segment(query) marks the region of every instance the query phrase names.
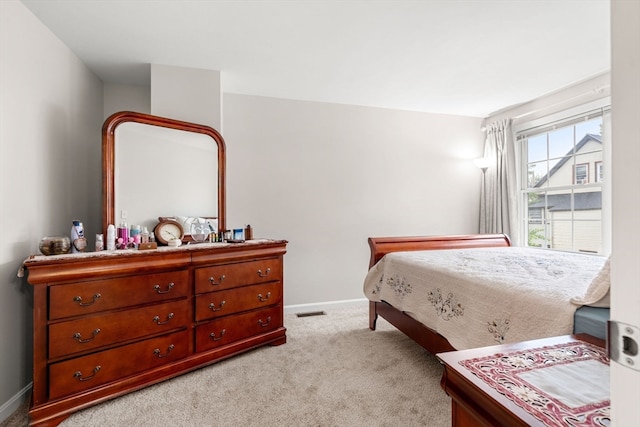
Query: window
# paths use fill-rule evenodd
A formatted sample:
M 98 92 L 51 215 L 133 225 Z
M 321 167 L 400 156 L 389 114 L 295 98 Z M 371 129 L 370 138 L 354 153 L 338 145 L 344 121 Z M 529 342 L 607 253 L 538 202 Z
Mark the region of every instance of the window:
M 568 119 L 542 124 L 536 127 L 516 132 L 516 138 L 521 151 L 523 186 L 521 193 L 524 208 L 521 216 L 526 245 L 575 252 L 603 253 L 603 218 L 602 193 L 604 153 L 603 146 L 603 111 L 599 110 Z
M 602 161 L 599 161 L 595 163 L 596 169 L 596 182 L 603 182 L 603 166 Z
M 574 183 L 577 184 L 587 184 L 588 182 L 588 164 L 580 164 L 575 166 L 574 171 Z

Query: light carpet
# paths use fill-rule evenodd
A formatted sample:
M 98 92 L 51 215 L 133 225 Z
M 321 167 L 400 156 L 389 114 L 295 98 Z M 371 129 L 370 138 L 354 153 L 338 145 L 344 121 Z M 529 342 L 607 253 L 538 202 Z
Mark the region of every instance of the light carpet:
M 381 318 L 376 331 L 368 330 L 368 307 L 363 306 L 326 310 L 326 315 L 299 318 L 292 314 L 286 315 L 287 343 L 280 346 L 267 346 L 76 413 L 61 423 L 63 427 L 120 426 L 398 426 L 450 426 L 450 400 L 439 386 L 442 368 L 435 358 Z

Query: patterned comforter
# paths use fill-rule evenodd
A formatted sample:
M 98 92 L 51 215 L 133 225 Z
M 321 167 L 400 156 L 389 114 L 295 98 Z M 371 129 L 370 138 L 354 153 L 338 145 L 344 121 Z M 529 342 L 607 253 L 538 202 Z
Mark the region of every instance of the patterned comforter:
M 365 278 L 364 293 L 372 301 L 385 301 L 442 335 L 458 350 L 569 334 L 573 332 L 573 317 L 578 305 L 572 303 L 570 299 L 583 296 L 606 261 L 605 257 L 596 255 L 550 251 L 532 248 L 513 247 L 457 249 L 390 253 L 372 267 Z

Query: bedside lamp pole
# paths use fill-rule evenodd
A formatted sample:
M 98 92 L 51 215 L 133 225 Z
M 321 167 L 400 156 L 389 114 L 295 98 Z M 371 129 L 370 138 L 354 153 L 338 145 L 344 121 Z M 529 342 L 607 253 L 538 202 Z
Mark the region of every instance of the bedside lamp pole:
M 481 157 L 473 160 L 474 164 L 482 171 L 482 182 L 481 186 L 480 209 L 480 220 L 479 229 L 480 233 L 486 232 L 486 220 L 485 216 L 486 208 L 486 172 L 489 167 L 491 163 L 491 159 L 487 157 Z

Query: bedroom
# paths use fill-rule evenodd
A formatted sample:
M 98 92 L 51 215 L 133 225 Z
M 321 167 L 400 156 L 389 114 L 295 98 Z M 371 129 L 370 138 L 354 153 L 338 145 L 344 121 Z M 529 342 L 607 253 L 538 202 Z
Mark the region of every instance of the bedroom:
M 258 234 L 292 241 L 286 260 L 287 281 L 286 304 L 302 304 L 362 298 L 360 286 L 368 256 L 365 238 L 375 234 L 440 234 L 475 231 L 480 172 L 468 161 L 481 153 L 483 141 L 480 118 L 406 112 L 351 106 L 224 94 L 224 128 L 227 141 L 269 141 L 269 145 L 229 144 L 229 217 L 240 223 L 252 223 Z M 23 185 L 18 189 L 3 174 L 3 272 L 9 283 L 2 291 L 2 344 L 20 342 L 21 354 L 3 348 L 1 403 L 7 402 L 29 382 L 29 308 L 24 290 L 13 274 L 23 257 L 37 249 L 37 242 L 44 234 L 65 232 L 72 216 L 84 217 L 89 235 L 95 234 L 100 212 L 99 132 L 110 97 L 123 87 L 102 85 L 59 40 L 22 7 L 16 11 L 22 29 L 15 29 L 16 35 L 27 29 L 42 38 L 44 45 L 34 46 L 17 35 L 25 52 L 33 48 L 47 65 L 45 73 L 32 75 L 34 68 L 10 70 L 20 84 L 2 90 L 14 107 L 11 119 L 16 125 L 9 129 L 3 127 L 3 141 L 23 135 L 25 143 L 3 146 L 3 158 L 29 158 L 34 171 L 3 162 L 3 171 L 19 178 Z M 80 155 L 82 180 L 75 180 L 58 164 Z M 337 282 L 331 272 L 310 276 L 304 272 L 319 270 L 318 259 L 328 260 L 341 275 Z M 396 184 L 410 180 L 421 169 L 428 169 L 423 183 L 399 192 Z M 384 184 L 375 173 L 381 168 L 402 170 L 403 176 Z M 249 214 L 253 199 L 265 203 L 264 216 L 256 219 Z M 126 100 L 126 108 L 144 109 L 144 93 Z M 369 168 L 359 174 L 347 174 L 351 165 L 361 168 L 366 153 Z M 455 170 L 445 189 L 437 180 L 446 170 Z M 70 198 L 69 186 L 83 193 L 88 202 Z M 291 179 L 302 171 L 313 167 L 314 174 L 304 179 Z M 448 141 L 426 150 L 423 140 Z M 55 135 L 58 151 L 43 143 Z M 398 141 L 402 141 L 408 155 L 398 156 Z M 355 200 L 360 203 L 347 212 L 345 202 Z M 258 154 L 247 165 L 248 149 Z M 89 147 L 78 143 L 81 139 L 95 141 Z M 355 135 L 360 145 L 346 145 Z M 52 188 L 41 187 L 46 175 Z M 274 160 L 264 151 L 279 151 Z M 7 211 L 9 203 L 19 205 L 12 211 Z M 634 211 L 621 208 L 615 215 Z M 449 136 L 450 129 L 456 129 L 455 139 Z M 81 84 L 70 83 L 70 74 Z M 394 205 L 403 206 L 402 212 L 393 209 Z M 260 178 L 268 174 L 273 178 L 267 181 Z M 17 8 L 23 4 L 11 4 L 5 7 Z M 313 146 L 302 147 L 300 140 Z M 373 129 L 369 123 L 381 123 Z M 251 127 L 241 127 L 249 120 Z M 354 191 L 364 186 L 368 191 Z M 27 198 L 22 189 L 30 190 Z

